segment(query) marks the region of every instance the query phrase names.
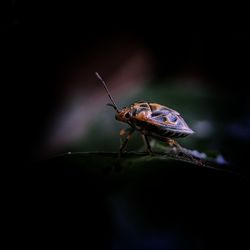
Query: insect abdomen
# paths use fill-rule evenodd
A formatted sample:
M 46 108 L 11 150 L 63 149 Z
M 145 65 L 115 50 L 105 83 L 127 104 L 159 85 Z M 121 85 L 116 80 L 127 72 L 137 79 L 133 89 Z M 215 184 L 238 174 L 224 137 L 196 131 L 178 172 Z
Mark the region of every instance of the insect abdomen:
M 166 130 L 164 133 L 165 138 L 166 137 L 177 138 L 182 138 L 187 136 L 188 134 L 176 131 L 177 132 L 173 131 Z
M 150 135 L 158 137 L 160 136 L 161 137 L 178 138 L 185 137 L 190 134 L 187 133 L 178 131 L 172 131 L 164 127 L 158 125 L 154 125 L 149 123 L 145 121 L 138 121 L 137 119 L 136 123 L 136 127 L 137 125 L 141 130 L 146 131 L 148 135 Z

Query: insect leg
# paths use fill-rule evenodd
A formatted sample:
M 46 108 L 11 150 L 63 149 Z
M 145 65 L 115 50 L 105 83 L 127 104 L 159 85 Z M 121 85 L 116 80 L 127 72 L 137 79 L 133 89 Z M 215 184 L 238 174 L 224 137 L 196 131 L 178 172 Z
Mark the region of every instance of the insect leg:
M 167 142 L 168 142 L 170 146 L 175 146 L 179 152 L 180 152 L 186 156 L 188 158 L 195 162 L 199 165 L 203 165 L 202 161 L 201 160 L 197 160 L 194 156 L 185 149 L 184 148 L 180 146 L 181 145 L 174 140 L 169 138 L 167 138 Z
M 153 153 L 151 149 L 150 142 L 149 144 L 148 136 L 147 136 L 143 134 L 142 133 L 142 137 L 147 150 L 150 155 L 154 154 Z
M 175 146 L 178 150 L 182 151 L 182 146 L 181 148 L 180 144 L 178 144 L 175 140 L 168 138 L 167 137 L 167 142 L 171 147 Z
M 126 137 L 124 141 L 121 140 L 119 153 L 119 157 L 121 157 L 121 155 L 124 151 L 125 150 L 129 140 L 134 132 L 135 130 L 134 128 L 130 128 L 126 130 L 122 129 L 120 132 L 120 135 L 121 137 L 125 135 L 126 135 Z

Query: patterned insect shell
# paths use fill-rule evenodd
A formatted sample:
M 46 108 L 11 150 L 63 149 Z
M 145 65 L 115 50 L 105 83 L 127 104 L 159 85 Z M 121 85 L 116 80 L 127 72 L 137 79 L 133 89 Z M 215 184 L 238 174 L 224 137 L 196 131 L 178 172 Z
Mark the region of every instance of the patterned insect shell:
M 171 138 L 184 137 L 194 133 L 193 129 L 190 129 L 184 120 L 178 112 L 165 106 L 156 103 L 152 103 L 143 101 L 139 101 L 134 103 L 129 107 L 125 107 L 116 114 L 116 119 L 123 122 L 127 123 L 134 128 L 144 134 L 155 137 L 159 139 L 164 138 Z

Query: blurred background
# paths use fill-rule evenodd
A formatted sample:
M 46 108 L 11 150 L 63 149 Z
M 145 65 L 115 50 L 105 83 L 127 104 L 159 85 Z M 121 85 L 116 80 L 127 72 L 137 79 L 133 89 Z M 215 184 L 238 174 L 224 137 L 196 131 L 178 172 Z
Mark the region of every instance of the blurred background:
M 109 100 L 103 87 L 96 78 L 94 72 L 98 71 L 108 85 L 119 107 L 127 106 L 137 100 L 156 102 L 179 111 L 187 123 L 196 133 L 178 141 L 184 147 L 211 155 L 220 155 L 238 171 L 249 176 L 249 167 L 245 162 L 248 154 L 250 134 L 250 108 L 248 87 L 249 81 L 249 31 L 242 25 L 236 25 L 233 20 L 220 23 L 216 21 L 207 26 L 200 22 L 202 14 L 194 22 L 179 13 L 172 17 L 170 9 L 160 7 L 144 12 L 142 6 L 138 8 L 128 3 L 120 3 L 109 8 L 108 3 L 87 5 L 87 3 L 77 4 L 69 3 L 12 0 L 6 2 L 1 29 L 2 41 L 2 57 L 4 64 L 2 100 L 8 94 L 3 107 L 7 107 L 8 128 L 12 131 L 8 134 L 8 149 L 17 153 L 9 159 L 18 167 L 34 165 L 39 161 L 60 153 L 80 151 L 117 151 L 119 147 L 119 130 L 128 126 L 114 120 L 114 110 L 106 105 Z M 178 249 L 209 249 L 198 234 L 195 248 L 185 241 L 187 235 L 181 231 L 166 231 L 154 228 L 142 233 L 142 240 L 148 247 L 141 249 L 153 249 L 157 245 L 159 250 L 172 245 Z M 114 209 L 115 221 L 122 224 L 129 234 L 119 232 L 128 237 L 135 229 L 126 224 L 126 216 L 133 220 L 133 215 L 124 215 L 134 203 L 126 203 L 126 198 L 112 194 L 110 200 L 105 200 L 111 207 L 108 213 Z M 141 149 L 142 143 L 140 136 L 135 135 L 128 148 L 132 150 Z M 112 249 L 136 249 L 137 244 L 142 245 L 136 240 L 128 246 L 123 248 L 117 239 Z M 179 243 L 178 239 L 182 239 L 186 247 Z M 149 233 L 151 241 L 145 243 Z M 166 235 L 171 238 L 171 243 L 166 240 Z
M 185 146 L 202 151 L 211 151 L 220 152 L 228 161 L 237 162 L 241 160 L 249 141 L 249 101 L 247 87 L 248 83 L 249 31 L 242 26 L 213 24 L 199 27 L 197 23 L 179 21 L 161 13 L 156 19 L 152 17 L 154 11 L 138 15 L 136 8 L 128 11 L 126 7 L 113 11 L 107 7 L 98 6 L 50 3 L 35 3 L 16 1 L 7 1 L 8 5 L 2 30 L 3 44 L 3 54 L 6 58 L 5 65 L 10 66 L 7 80 L 11 79 L 12 83 L 6 87 L 10 97 L 7 105 L 13 110 L 15 110 L 13 132 L 18 134 L 16 145 L 25 143 L 25 150 L 33 153 L 26 156 L 37 159 L 61 152 L 101 150 L 105 149 L 115 151 L 119 146 L 119 128 L 127 127 L 114 120 L 114 111 L 105 105 L 109 100 L 101 84 L 97 80 L 93 72 L 98 71 L 106 81 L 116 101 L 120 107 L 126 106 L 140 99 L 159 103 L 178 110 L 196 134 L 179 142 Z M 130 144 L 135 143 L 137 148 L 140 139 L 134 139 Z

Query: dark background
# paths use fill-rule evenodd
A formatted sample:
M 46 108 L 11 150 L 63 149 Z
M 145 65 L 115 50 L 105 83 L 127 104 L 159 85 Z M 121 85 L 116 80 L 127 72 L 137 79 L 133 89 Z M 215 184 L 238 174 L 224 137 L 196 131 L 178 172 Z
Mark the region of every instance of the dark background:
M 125 184 L 123 193 L 113 182 L 107 184 L 102 178 L 87 177 L 85 172 L 79 176 L 72 172 L 71 164 L 49 162 L 40 162 L 41 156 L 37 153 L 48 130 L 51 119 L 60 105 L 67 87 L 65 80 L 73 69 L 80 66 L 85 68 L 84 75 L 91 80 L 97 65 L 107 78 L 117 70 L 116 64 L 122 65 L 123 54 L 119 62 L 113 61 L 102 53 L 109 43 L 114 44 L 117 38 L 131 41 L 136 40 L 150 51 L 154 58 L 153 85 L 156 89 L 166 77 L 188 76 L 196 76 L 208 83 L 217 99 L 223 98 L 228 102 L 220 110 L 221 119 L 226 124 L 234 121 L 245 124 L 243 132 L 247 135 L 238 140 L 235 135 L 223 143 L 227 145 L 225 152 L 232 157 L 235 170 L 242 170 L 244 177 L 249 175 L 248 165 L 245 161 L 249 146 L 249 94 L 248 90 L 249 76 L 249 31 L 243 27 L 245 23 L 237 25 L 234 20 L 221 18 L 223 21 L 207 19 L 209 24 L 201 22 L 202 14 L 193 21 L 179 13 L 170 17 L 171 10 L 161 9 L 147 11 L 125 3 L 120 3 L 114 10 L 110 7 L 98 5 L 90 6 L 84 3 L 80 5 L 39 2 L 6 1 L 1 28 L 3 69 L 2 80 L 3 122 L 8 128 L 6 148 L 8 161 L 2 165 L 11 170 L 10 181 L 5 187 L 11 209 L 8 214 L 11 242 L 17 241 L 23 244 L 34 244 L 38 246 L 52 240 L 54 244 L 77 243 L 86 248 L 86 244 L 111 249 L 137 249 L 138 245 L 144 249 L 163 249 L 172 244 L 178 249 L 212 249 L 233 246 L 237 249 L 246 248 L 249 229 L 243 228 L 242 223 L 247 226 L 249 221 L 249 212 L 247 202 L 249 183 L 241 178 L 220 174 L 203 172 L 192 170 L 185 172 L 187 178 L 183 178 L 183 172 L 171 169 L 155 175 L 154 181 L 147 174 L 142 184 L 153 181 L 147 188 L 138 191 L 132 199 L 125 198 L 132 192 Z M 113 218 L 107 204 L 107 196 L 115 192 L 125 200 L 125 205 L 116 201 L 122 209 L 126 209 L 126 204 L 137 207 L 137 196 L 142 197 L 140 205 L 149 206 L 143 221 L 152 231 L 139 230 L 141 241 L 132 240 L 133 230 L 118 236 L 114 233 L 118 227 L 113 227 Z M 84 58 L 95 58 L 93 65 L 84 65 Z M 96 52 L 91 54 L 96 47 L 100 53 L 100 63 L 96 57 Z M 173 190 L 168 195 L 168 203 L 165 196 L 167 190 Z M 177 229 L 169 234 L 168 228 Z M 177 239 L 178 244 L 167 239 Z M 142 183 L 136 182 L 135 189 Z M 152 243 L 145 240 L 152 237 Z M 65 171 L 61 171 L 60 164 Z

